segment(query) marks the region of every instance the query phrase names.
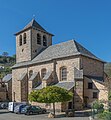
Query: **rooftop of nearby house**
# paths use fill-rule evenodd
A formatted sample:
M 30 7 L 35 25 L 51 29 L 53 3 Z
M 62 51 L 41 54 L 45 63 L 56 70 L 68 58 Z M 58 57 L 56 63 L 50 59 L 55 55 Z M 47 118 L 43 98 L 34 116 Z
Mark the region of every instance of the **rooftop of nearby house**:
M 12 78 L 12 74 L 7 74 L 7 75 L 3 77 L 2 81 L 5 82 L 7 82 L 11 80 Z

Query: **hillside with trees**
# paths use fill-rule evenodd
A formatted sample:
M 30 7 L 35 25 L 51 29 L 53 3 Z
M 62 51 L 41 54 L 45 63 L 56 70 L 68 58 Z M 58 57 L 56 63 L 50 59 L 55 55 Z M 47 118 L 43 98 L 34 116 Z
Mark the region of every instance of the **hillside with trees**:
M 12 69 L 11 68 L 15 63 L 16 59 L 16 55 L 10 56 L 9 56 L 8 52 L 3 52 L 1 56 L 0 54 L 0 78 L 2 78 L 7 74 L 11 73 Z
M 111 77 L 111 62 L 107 63 L 106 63 L 104 68 L 105 74 L 106 72 L 108 76 Z

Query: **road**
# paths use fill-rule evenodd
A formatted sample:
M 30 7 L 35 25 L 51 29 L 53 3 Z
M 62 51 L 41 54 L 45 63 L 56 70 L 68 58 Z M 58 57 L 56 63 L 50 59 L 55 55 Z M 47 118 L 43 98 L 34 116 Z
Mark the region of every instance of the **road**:
M 34 115 L 27 116 L 22 114 L 18 114 L 10 113 L 6 110 L 0 110 L 0 120 L 50 120 L 53 118 L 47 118 L 48 114 Z M 54 120 L 89 120 L 89 118 L 87 117 L 57 117 L 59 118 L 54 118 Z

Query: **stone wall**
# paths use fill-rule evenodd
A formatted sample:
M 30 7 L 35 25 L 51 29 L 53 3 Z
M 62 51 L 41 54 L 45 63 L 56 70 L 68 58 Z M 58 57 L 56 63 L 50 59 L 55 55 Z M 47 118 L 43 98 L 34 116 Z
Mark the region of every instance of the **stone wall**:
M 32 80 L 29 80 L 28 83 L 28 89 L 29 95 L 32 90 L 34 88 L 40 83 L 42 82 L 40 78 L 40 74 L 38 73 L 36 77 Z
M 84 77 L 84 97 L 87 97 L 87 104 L 90 106 L 92 103 L 93 102 L 96 100 L 105 101 L 105 103 L 108 99 L 108 91 L 106 87 L 105 88 L 105 83 L 101 81 L 96 80 L 92 80 L 86 77 Z M 88 89 L 88 85 L 89 81 L 91 83 L 93 83 L 93 88 L 92 89 Z M 97 92 L 98 94 L 98 98 L 93 98 L 93 92 Z
M 6 101 L 7 99 L 7 94 L 6 90 L 7 90 L 6 86 L 2 87 L 0 84 L 0 101 Z
M 42 49 L 47 47 L 48 46 L 52 45 L 52 36 L 46 33 L 33 29 L 32 30 L 32 48 L 31 46 L 32 52 L 32 58 L 34 58 Z M 41 45 L 37 44 L 37 34 L 38 32 L 41 36 Z M 43 46 L 43 35 L 45 35 L 47 40 L 47 46 Z
M 32 29 L 30 29 L 22 33 L 20 33 L 20 34 L 16 36 L 16 61 L 17 63 L 20 62 L 32 60 L 42 49 L 47 47 L 48 46 L 52 45 L 52 36 L 46 33 L 42 32 L 38 30 Z M 37 44 L 37 34 L 38 32 L 41 36 L 41 45 Z M 43 35 L 45 35 L 47 40 L 47 46 L 43 46 Z M 19 42 L 19 38 L 21 34 L 22 36 L 22 44 L 20 47 Z M 23 39 L 24 33 L 26 33 L 26 44 L 23 43 L 24 37 Z
M 12 101 L 16 100 L 14 101 L 18 102 L 21 102 L 21 81 L 19 80 L 21 76 L 23 73 L 27 73 L 27 68 L 21 68 L 17 69 L 13 69 L 12 72 Z M 25 86 L 24 85 L 24 87 L 25 87 Z M 27 90 L 27 92 L 28 92 L 28 91 Z M 15 95 L 14 96 L 14 94 L 15 94 Z M 15 98 L 14 99 L 14 97 L 15 97 Z
M 76 80 L 76 81 L 75 85 L 76 83 L 75 88 L 75 90 L 74 95 L 75 99 L 74 103 L 75 101 L 75 109 L 78 110 L 84 109 L 83 108 L 83 79 L 80 79 Z
M 6 91 L 2 91 L 4 92 L 0 92 L 0 101 L 6 101 L 7 99 L 6 95 Z
M 60 68 L 64 66 L 67 68 L 67 80 L 69 81 L 73 81 L 75 77 L 74 76 L 74 67 L 78 68 L 79 70 L 80 66 L 80 62 L 79 64 L 80 60 L 80 58 L 76 57 L 71 57 L 73 58 L 68 58 L 64 59 L 66 58 L 55 61 L 57 62 L 56 67 L 56 72 L 59 82 L 60 80 Z
M 28 102 L 28 78 L 27 73 L 24 78 L 22 79 L 24 80 L 20 80 L 21 86 L 21 102 Z
M 22 68 L 14 69 L 12 73 L 13 79 L 13 83 L 12 81 L 13 87 L 12 93 L 15 92 L 15 100 L 20 102 L 21 100 L 21 94 L 22 96 L 21 89 L 21 84 L 19 80 L 18 82 L 20 74 L 24 73 L 25 71 L 29 76 L 29 71 L 32 70 L 34 74 L 35 72 L 39 74 L 39 79 L 42 80 L 41 75 L 41 70 L 45 68 L 46 68 L 46 71 L 51 71 L 56 74 L 56 80 L 60 81 L 60 68 L 64 66 L 67 68 L 67 75 L 68 81 L 72 81 L 75 80 L 74 68 L 77 68 L 79 70 L 83 68 L 83 72 L 85 75 L 96 76 L 103 76 L 103 67 L 104 67 L 102 62 L 95 60 L 84 57 L 83 57 L 73 56 L 75 57 L 70 57 L 59 59 L 41 64 L 32 65 L 32 66 L 26 68 Z M 92 91 L 87 89 L 87 85 L 88 79 L 86 78 L 84 78 L 84 81 L 81 78 L 81 83 L 77 83 L 78 85 L 76 89 L 76 106 L 74 106 L 78 109 L 82 109 L 83 105 L 83 96 L 88 96 L 89 98 L 88 103 L 90 103 L 95 100 L 93 99 L 92 98 Z M 33 83 L 30 82 L 30 80 L 28 86 L 29 84 L 28 90 L 30 90 L 26 92 L 31 92 Z M 62 111 L 63 111 L 64 105 L 57 104 L 57 110 L 58 108 Z M 40 104 L 36 103 L 41 106 L 46 107 L 46 105 L 44 104 Z M 51 81 L 51 79 L 54 79 L 52 74 L 51 78 L 49 77 L 50 78 L 49 81 Z M 52 106 L 48 106 L 48 108 L 52 108 Z M 97 89 L 92 90 L 95 91 L 97 91 Z M 100 99 L 101 96 L 100 95 L 98 99 Z M 84 82 L 84 86 L 83 87 L 83 82 Z M 25 83 L 23 86 L 25 87 Z M 43 83 L 45 84 L 44 80 Z M 83 91 L 84 88 L 84 93 Z M 99 87 L 98 89 L 100 89 Z
M 81 60 L 81 62 L 82 66 L 81 66 L 83 69 L 83 73 L 84 75 L 97 76 L 102 76 L 103 78 L 104 74 L 104 63 L 100 62 L 101 61 L 95 60 L 87 57 L 83 57 L 82 55 Z
M 21 101 L 21 94 L 22 96 L 21 89 L 21 82 L 19 80 L 20 76 L 24 73 L 28 73 L 29 75 L 29 71 L 32 70 L 33 70 L 33 74 L 34 72 L 38 72 L 40 75 L 40 80 L 41 78 L 41 70 L 45 68 L 46 68 L 47 71 L 53 71 L 54 69 L 54 63 L 52 62 L 48 62 L 50 63 L 46 63 L 33 66 L 25 68 L 21 68 L 15 69 L 12 70 L 12 97 L 14 101 L 14 95 L 13 95 L 15 91 L 15 101 Z M 66 58 L 65 60 L 65 58 L 61 60 L 57 60 L 56 63 L 56 75 L 59 82 L 60 78 L 60 69 L 62 66 L 66 66 L 67 68 L 67 77 L 68 79 L 66 80 L 70 81 L 74 80 L 74 67 L 77 67 L 79 70 L 80 65 L 79 64 L 79 58 L 75 58 L 75 57 L 70 59 Z M 25 89 L 25 85 L 24 83 L 24 87 Z
M 27 61 L 31 60 L 31 30 L 29 30 L 25 31 L 25 32 L 20 34 L 16 36 L 16 63 L 20 62 Z M 22 35 L 22 43 L 23 43 L 23 34 L 26 33 L 26 44 L 23 44 L 20 46 L 19 43 L 19 36 Z
M 12 79 L 8 81 L 9 82 L 5 84 L 7 84 L 7 88 L 8 96 L 9 101 L 12 101 Z

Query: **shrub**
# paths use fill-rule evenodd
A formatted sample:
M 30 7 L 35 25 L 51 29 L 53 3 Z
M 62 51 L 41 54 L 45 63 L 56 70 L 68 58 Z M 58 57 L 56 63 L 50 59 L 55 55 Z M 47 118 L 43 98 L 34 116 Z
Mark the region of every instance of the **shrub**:
M 92 108 L 95 109 L 97 109 L 97 114 L 99 112 L 103 112 L 104 110 L 104 106 L 101 102 L 97 101 L 96 100 L 93 104 Z
M 105 120 L 111 120 L 111 112 L 107 111 L 102 112 L 104 113 L 100 113 L 96 116 L 100 119 Z

